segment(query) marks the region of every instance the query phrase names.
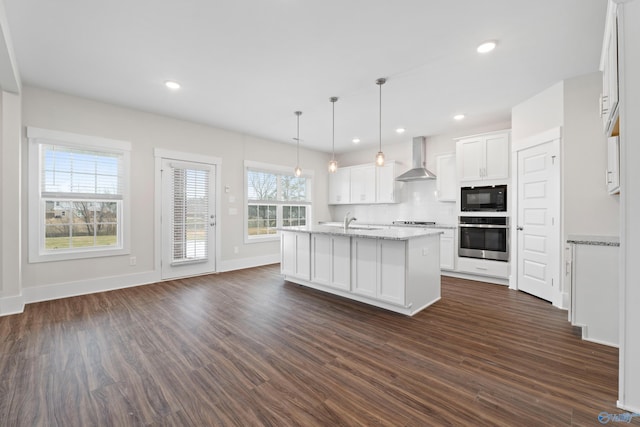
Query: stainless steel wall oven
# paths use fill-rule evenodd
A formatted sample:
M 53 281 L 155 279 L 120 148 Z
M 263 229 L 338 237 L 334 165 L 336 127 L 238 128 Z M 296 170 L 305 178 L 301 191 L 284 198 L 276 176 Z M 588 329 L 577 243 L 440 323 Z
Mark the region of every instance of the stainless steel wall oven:
M 464 257 L 503 261 L 509 261 L 509 232 L 508 217 L 499 216 L 459 216 L 459 243 L 458 256 Z

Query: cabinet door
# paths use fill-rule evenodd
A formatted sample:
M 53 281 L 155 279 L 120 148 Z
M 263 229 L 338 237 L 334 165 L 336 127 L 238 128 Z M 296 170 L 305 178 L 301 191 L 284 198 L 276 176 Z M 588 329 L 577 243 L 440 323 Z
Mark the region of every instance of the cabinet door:
M 376 298 L 377 282 L 377 259 L 378 261 L 377 250 L 378 246 L 377 239 L 357 238 L 352 238 L 352 291 L 357 294 L 373 298 Z
M 357 204 L 358 203 L 375 203 L 376 179 L 376 166 L 372 165 L 367 165 L 363 166 L 351 167 L 351 203 Z
M 447 270 L 455 270 L 455 255 L 456 247 L 454 235 L 454 230 L 444 230 L 444 233 L 440 237 L 440 268 Z
M 607 24 L 607 31 L 605 34 L 605 42 L 603 56 L 602 74 L 603 82 L 603 92 L 600 101 L 600 111 L 603 122 L 603 127 L 606 135 L 611 135 L 615 119 L 615 114 L 618 104 L 618 66 L 617 43 L 617 25 L 615 16 L 612 16 L 612 22 Z
M 311 261 L 310 254 L 310 233 L 294 233 L 296 240 L 296 269 L 295 274 L 296 276 L 305 280 L 310 280 Z
M 619 187 L 619 136 L 609 137 L 607 141 L 607 150 L 608 154 L 607 161 L 607 186 L 609 194 L 617 194 L 620 192 Z
M 379 268 L 377 296 L 378 299 L 401 305 L 405 305 L 406 249 L 406 242 L 402 241 L 388 240 L 380 239 L 378 252 L 379 256 Z
M 296 233 L 290 232 L 281 232 L 281 275 L 295 275 L 296 267 Z
M 498 135 L 488 136 L 485 141 L 485 166 L 483 176 L 484 179 L 507 179 L 509 176 L 509 139 L 508 134 L 500 134 Z
M 375 167 L 376 173 L 376 203 L 395 203 L 395 199 L 396 183 L 395 179 L 396 175 L 396 167 L 395 162 L 390 162 L 381 167 Z
M 335 173 L 329 173 L 329 204 L 343 204 L 350 203 L 350 168 L 338 168 Z
M 450 201 L 455 202 L 457 198 L 458 188 L 456 177 L 456 159 L 455 154 L 439 155 L 436 160 L 437 199 L 440 201 Z
M 336 288 L 346 290 L 350 290 L 351 286 L 351 238 L 344 236 L 332 236 L 332 252 L 331 275 L 330 285 Z
M 324 285 L 330 285 L 331 281 L 332 240 L 330 235 L 325 235 L 313 234 L 311 238 L 311 258 L 312 262 L 311 267 L 311 281 Z
M 458 176 L 460 181 L 477 181 L 483 178 L 482 174 L 485 163 L 485 158 L 484 141 L 480 138 L 473 138 L 471 139 L 459 140 L 457 144 L 457 154 Z

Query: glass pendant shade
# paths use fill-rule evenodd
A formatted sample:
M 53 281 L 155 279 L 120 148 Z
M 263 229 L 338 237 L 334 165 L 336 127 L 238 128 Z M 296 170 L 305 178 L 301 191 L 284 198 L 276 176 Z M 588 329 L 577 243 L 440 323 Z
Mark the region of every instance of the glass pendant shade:
M 294 173 L 296 177 L 300 177 L 302 174 L 302 169 L 298 166 L 297 165 L 294 171 Z
M 384 166 L 385 159 L 384 154 L 382 151 L 379 151 L 376 156 L 376 165 L 379 166 Z
M 328 170 L 331 174 L 332 173 L 336 172 L 338 165 L 337 166 L 337 161 L 334 159 L 333 159 L 329 162 L 328 166 Z

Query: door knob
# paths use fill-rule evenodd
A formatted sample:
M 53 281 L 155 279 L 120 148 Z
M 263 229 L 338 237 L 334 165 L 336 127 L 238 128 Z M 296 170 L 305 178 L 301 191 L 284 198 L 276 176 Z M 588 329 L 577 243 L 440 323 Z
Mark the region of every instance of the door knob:
M 522 231 L 523 229 L 523 227 L 522 226 L 518 226 L 516 227 L 517 231 Z

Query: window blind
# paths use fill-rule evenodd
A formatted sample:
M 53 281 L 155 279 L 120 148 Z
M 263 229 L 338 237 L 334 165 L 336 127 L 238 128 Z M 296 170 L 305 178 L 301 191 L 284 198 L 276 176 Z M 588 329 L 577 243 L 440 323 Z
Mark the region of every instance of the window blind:
M 172 187 L 173 213 L 171 220 L 171 226 L 173 231 L 172 258 L 172 264 L 177 264 L 191 262 L 206 262 L 208 257 L 209 221 L 209 170 L 184 168 L 172 165 L 172 173 L 173 183 Z
M 124 177 L 123 154 L 78 149 L 61 145 L 41 144 L 41 197 L 46 198 L 64 198 L 68 199 L 93 198 L 122 200 L 123 196 Z

